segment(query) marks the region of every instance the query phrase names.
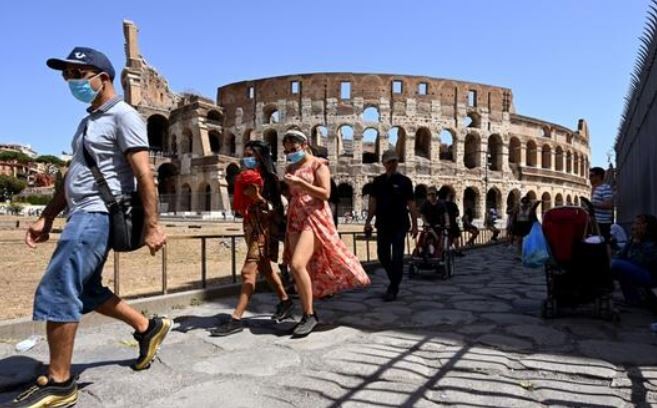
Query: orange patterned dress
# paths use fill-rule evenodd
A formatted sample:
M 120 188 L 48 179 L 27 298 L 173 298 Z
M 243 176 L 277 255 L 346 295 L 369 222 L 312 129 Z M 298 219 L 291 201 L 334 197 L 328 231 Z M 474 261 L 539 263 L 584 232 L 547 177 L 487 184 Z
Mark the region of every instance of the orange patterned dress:
M 311 279 L 313 296 L 320 298 L 342 291 L 358 287 L 364 287 L 370 285 L 370 280 L 356 256 L 350 252 L 345 244 L 340 238 L 334 223 L 328 202 L 313 197 L 299 187 L 290 186 L 290 199 L 287 215 L 287 237 L 291 234 L 298 234 L 305 230 L 312 230 L 319 243 L 318 248 L 312 255 L 307 268 Z M 292 171 L 289 167 L 287 172 L 301 178 L 309 183 L 314 184 L 316 171 L 326 163 L 313 157 L 310 162 Z M 290 252 L 286 249 L 285 256 L 288 265 L 290 260 Z

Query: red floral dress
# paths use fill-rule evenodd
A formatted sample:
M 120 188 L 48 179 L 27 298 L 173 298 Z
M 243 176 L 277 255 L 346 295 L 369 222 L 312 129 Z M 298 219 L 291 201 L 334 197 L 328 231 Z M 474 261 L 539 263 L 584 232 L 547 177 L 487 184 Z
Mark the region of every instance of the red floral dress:
M 290 193 L 291 197 L 288 208 L 287 235 L 300 233 L 305 230 L 312 230 L 319 243 L 318 248 L 312 255 L 307 268 L 311 279 L 313 296 L 320 298 L 331 295 L 337 292 L 358 287 L 364 287 L 370 285 L 370 280 L 356 256 L 350 252 L 345 244 L 340 238 L 334 223 L 328 202 L 313 197 L 300 187 L 290 186 Z M 316 171 L 326 163 L 312 157 L 311 162 L 293 170 L 288 168 L 287 173 L 294 175 L 314 185 Z M 289 240 L 286 246 L 285 258 L 289 265 L 290 260 L 289 245 Z

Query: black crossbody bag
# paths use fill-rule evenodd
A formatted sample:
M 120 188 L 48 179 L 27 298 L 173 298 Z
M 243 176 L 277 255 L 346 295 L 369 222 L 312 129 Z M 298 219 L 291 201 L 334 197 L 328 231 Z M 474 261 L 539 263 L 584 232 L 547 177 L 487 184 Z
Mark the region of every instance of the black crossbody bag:
M 105 204 L 109 212 L 110 220 L 110 247 L 116 252 L 128 252 L 136 250 L 144 246 L 144 210 L 138 193 L 134 192 L 118 198 L 114 197 L 108 185 L 106 180 L 100 171 L 95 160 L 87 150 L 84 144 L 87 129 L 85 125 L 82 142 L 82 145 L 85 161 L 87 165 L 94 177 L 101 197 Z

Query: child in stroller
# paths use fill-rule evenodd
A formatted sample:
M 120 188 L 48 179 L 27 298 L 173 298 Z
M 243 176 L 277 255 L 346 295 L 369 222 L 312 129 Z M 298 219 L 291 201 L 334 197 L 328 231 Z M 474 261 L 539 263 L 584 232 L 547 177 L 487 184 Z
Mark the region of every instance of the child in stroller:
M 444 278 L 451 276 L 453 269 L 453 251 L 449 250 L 450 242 L 448 235 L 450 223 L 449 216 L 445 202 L 446 194 L 442 194 L 439 200 L 437 191 L 435 187 L 429 187 L 427 195 L 428 199 L 421 207 L 420 211 L 423 221 L 423 229 L 414 249 L 409 267 L 409 274 L 412 278 L 419 269 L 433 269 Z

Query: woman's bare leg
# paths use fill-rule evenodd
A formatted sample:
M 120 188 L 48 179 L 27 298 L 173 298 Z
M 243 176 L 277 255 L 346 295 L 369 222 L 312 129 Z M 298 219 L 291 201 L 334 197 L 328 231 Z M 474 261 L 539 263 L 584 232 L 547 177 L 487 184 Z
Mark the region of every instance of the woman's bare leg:
M 241 319 L 255 290 L 257 271 L 257 262 L 250 260 L 245 262 L 241 272 L 242 278 L 242 285 L 240 294 L 238 299 L 238 303 L 232 315 L 233 319 Z
M 290 238 L 292 251 L 290 267 L 294 276 L 298 289 L 299 295 L 304 313 L 310 315 L 314 314 L 312 290 L 312 285 L 309 274 L 307 270 L 307 265 L 315 249 L 316 241 L 314 234 L 312 230 L 303 230 L 300 234 L 296 234 Z

